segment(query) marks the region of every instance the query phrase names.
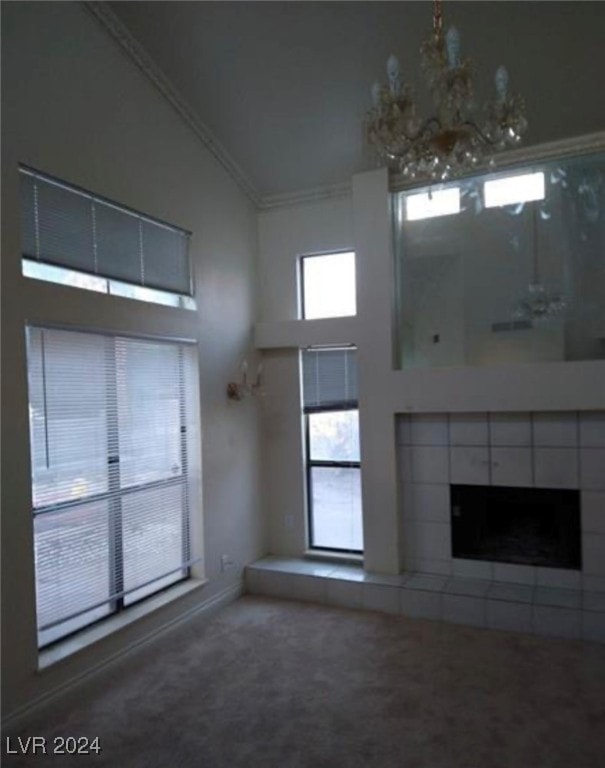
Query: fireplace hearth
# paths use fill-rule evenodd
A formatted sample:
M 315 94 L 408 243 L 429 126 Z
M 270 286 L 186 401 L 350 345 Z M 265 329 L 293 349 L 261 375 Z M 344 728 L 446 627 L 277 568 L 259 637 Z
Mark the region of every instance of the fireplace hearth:
M 450 485 L 452 552 L 454 557 L 566 569 L 581 569 L 580 493 L 576 490 L 464 485 Z

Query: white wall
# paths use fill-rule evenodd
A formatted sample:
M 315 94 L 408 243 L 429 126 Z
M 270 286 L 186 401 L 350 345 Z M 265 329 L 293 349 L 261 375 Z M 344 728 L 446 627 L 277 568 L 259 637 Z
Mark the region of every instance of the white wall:
M 250 349 L 256 306 L 256 214 L 253 206 L 158 92 L 81 3 L 12 3 L 3 5 L 2 283 L 2 352 L 3 374 L 2 456 L 2 610 L 3 716 L 95 665 L 241 578 L 241 566 L 260 557 L 266 548 L 259 496 L 259 452 L 257 410 L 255 402 L 230 403 L 224 391 Z M 199 349 L 203 454 L 203 516 L 207 586 L 39 674 L 37 660 L 24 325 L 27 321 L 195 339 Z M 23 278 L 20 273 L 19 202 L 17 164 L 21 162 L 193 231 L 192 250 L 198 311 L 190 312 L 101 295 Z M 228 554 L 238 567 L 221 575 L 220 554 Z
M 263 400 L 263 499 L 267 509 L 270 528 L 270 548 L 273 553 L 299 555 L 307 547 L 304 473 L 298 348 L 277 348 L 264 353 L 265 396 Z M 298 257 L 305 254 L 327 252 L 352 248 L 353 238 L 352 202 L 350 196 L 259 213 L 259 261 L 260 319 L 268 325 L 298 318 Z M 335 324 L 310 321 L 317 334 L 312 343 L 354 341 L 330 330 Z
M 300 555 L 306 548 L 299 394 L 295 392 L 297 355 L 294 348 L 306 334 L 301 329 L 305 322 L 294 323 L 296 290 L 293 263 L 297 254 L 323 246 L 314 239 L 314 222 L 330 220 L 333 224 L 325 248 L 354 248 L 357 260 L 357 321 L 353 323 L 350 341 L 358 345 L 360 388 L 360 427 L 364 529 L 364 567 L 369 570 L 397 573 L 405 564 L 405 528 L 398 510 L 397 459 L 395 452 L 395 418 L 397 413 L 448 412 L 600 410 L 605 407 L 605 361 L 530 363 L 395 370 L 393 365 L 392 316 L 394 286 L 387 172 L 381 170 L 356 175 L 353 180 L 353 204 L 344 219 L 335 219 L 333 200 L 263 215 L 260 242 L 260 279 L 265 297 L 281 296 L 282 306 L 271 304 L 270 319 L 257 336 L 260 346 L 269 347 L 274 373 L 265 413 L 265 454 L 264 471 L 265 493 L 271 507 L 272 553 Z M 323 334 L 313 333 L 315 343 L 330 342 L 328 326 Z M 340 241 L 334 240 L 336 222 L 341 220 Z

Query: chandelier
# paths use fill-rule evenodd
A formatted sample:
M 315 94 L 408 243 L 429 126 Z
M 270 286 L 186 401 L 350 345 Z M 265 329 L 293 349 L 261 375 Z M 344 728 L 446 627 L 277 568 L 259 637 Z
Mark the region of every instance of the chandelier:
M 532 218 L 532 249 L 533 253 L 532 266 L 532 276 L 525 292 L 516 303 L 513 310 L 513 319 L 534 322 L 551 320 L 561 315 L 566 311 L 568 303 L 564 293 L 548 292 L 540 277 L 539 269 L 538 218 L 538 209 L 534 207 Z
M 460 35 L 454 27 L 443 33 L 441 0 L 433 0 L 433 31 L 420 48 L 422 70 L 434 101 L 435 113 L 423 121 L 418 117 L 413 89 L 402 80 L 398 59 L 392 54 L 387 61 L 388 85 L 374 84 L 371 89 L 373 105 L 366 118 L 366 135 L 381 160 L 398 168 L 407 180 L 423 179 L 444 181 L 452 177 L 467 173 L 491 158 L 494 152 L 513 147 L 519 143 L 527 127 L 523 99 L 508 92 L 508 72 L 504 66 L 499 67 L 495 76 L 496 95 L 485 107 L 481 119 L 477 116 L 473 99 L 472 67 L 469 59 L 460 59 Z

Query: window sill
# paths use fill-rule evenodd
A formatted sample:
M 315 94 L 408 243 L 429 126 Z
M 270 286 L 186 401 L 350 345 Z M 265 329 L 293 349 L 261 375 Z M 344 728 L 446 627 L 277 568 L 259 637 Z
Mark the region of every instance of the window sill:
M 90 628 L 83 630 L 76 635 L 56 644 L 52 647 L 41 651 L 38 658 L 38 672 L 41 673 L 55 664 L 88 647 L 119 630 L 129 626 L 142 618 L 151 614 L 166 605 L 202 587 L 208 582 L 204 579 L 191 579 L 157 595 L 149 598 L 121 613 L 110 617 Z
M 339 563 L 350 563 L 356 565 L 363 565 L 364 558 L 362 554 L 347 553 L 343 552 L 308 549 L 302 554 L 305 559 Z

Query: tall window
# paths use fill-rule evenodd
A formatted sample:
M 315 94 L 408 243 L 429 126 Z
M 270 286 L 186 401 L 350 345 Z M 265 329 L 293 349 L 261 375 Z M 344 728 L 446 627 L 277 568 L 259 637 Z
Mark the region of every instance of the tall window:
M 363 550 L 360 464 L 356 353 L 354 349 L 321 348 L 302 351 L 303 377 L 303 401 L 306 432 L 307 491 L 309 521 L 309 543 L 312 548 L 344 551 L 357 553 Z
M 28 328 L 29 401 L 38 639 L 41 648 L 189 576 L 189 568 L 196 555 L 192 548 L 190 509 L 199 464 L 195 366 L 195 349 L 191 345 L 35 327 Z
M 340 252 L 337 253 L 303 256 L 301 260 L 301 298 L 303 319 L 314 319 L 356 315 L 356 279 L 355 256 L 354 252 Z

